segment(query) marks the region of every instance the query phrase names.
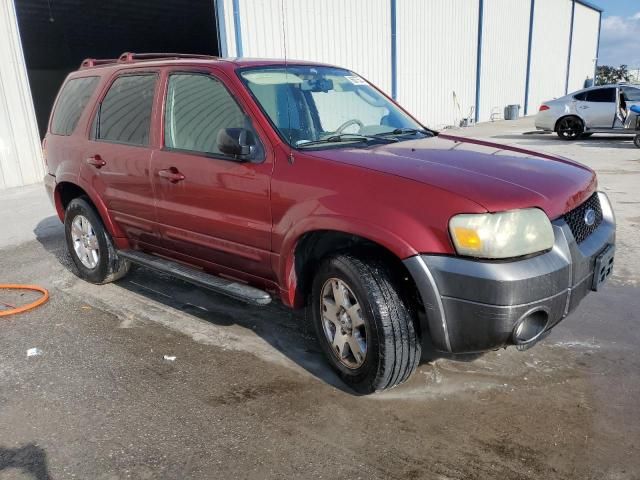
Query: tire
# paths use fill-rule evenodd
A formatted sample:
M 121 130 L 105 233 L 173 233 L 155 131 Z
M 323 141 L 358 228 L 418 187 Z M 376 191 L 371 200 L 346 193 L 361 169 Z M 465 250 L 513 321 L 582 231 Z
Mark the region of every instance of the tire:
M 561 139 L 570 141 L 572 140 L 576 140 L 582 136 L 584 132 L 584 125 L 581 119 L 575 116 L 567 116 L 558 120 L 556 127 L 556 133 Z
M 378 260 L 363 260 L 348 254 L 342 254 L 328 259 L 321 264 L 313 281 L 308 305 L 318 340 L 331 365 L 347 385 L 360 394 L 367 394 L 391 388 L 405 382 L 416 369 L 421 357 L 421 343 L 414 324 L 414 316 L 407 303 L 402 300 L 400 293 L 395 286 L 390 272 L 386 265 Z M 338 348 L 344 338 L 349 338 L 342 346 Z M 344 301 L 336 294 L 341 291 Z M 342 330 L 338 335 L 338 324 Z M 337 352 L 342 348 L 342 355 Z
M 88 282 L 96 284 L 105 284 L 120 279 L 128 273 L 130 266 L 129 261 L 119 258 L 109 234 L 104 227 L 102 220 L 85 197 L 81 197 L 71 200 L 65 212 L 65 233 L 67 248 L 77 268 L 80 277 Z
M 637 134 L 634 138 L 633 140 L 634 144 L 637 148 L 640 148 L 640 134 Z

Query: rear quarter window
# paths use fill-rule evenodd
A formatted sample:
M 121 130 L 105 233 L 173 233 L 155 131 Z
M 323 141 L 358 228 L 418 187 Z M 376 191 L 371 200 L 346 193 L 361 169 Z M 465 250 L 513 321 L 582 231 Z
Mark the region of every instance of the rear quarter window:
M 76 127 L 80 117 L 97 86 L 100 77 L 92 76 L 72 79 L 65 83 L 61 91 L 53 113 L 51 124 L 51 133 L 58 135 L 71 135 Z

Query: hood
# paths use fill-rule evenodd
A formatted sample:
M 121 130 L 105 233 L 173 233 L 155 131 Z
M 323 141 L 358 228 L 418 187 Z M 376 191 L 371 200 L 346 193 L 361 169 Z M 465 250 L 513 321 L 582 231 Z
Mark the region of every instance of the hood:
M 531 207 L 542 208 L 551 219 L 555 219 L 583 202 L 595 191 L 597 184 L 595 173 L 587 167 L 576 162 L 563 158 L 483 141 L 441 134 L 435 137 L 410 140 L 364 148 L 342 148 L 304 152 L 317 157 L 361 167 L 413 180 L 439 188 L 469 199 L 491 212 Z

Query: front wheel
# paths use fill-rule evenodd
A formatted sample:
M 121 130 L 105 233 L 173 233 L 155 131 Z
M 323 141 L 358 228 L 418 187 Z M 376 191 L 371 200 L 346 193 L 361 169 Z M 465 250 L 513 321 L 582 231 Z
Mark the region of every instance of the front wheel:
M 391 388 L 407 380 L 417 367 L 421 357 L 421 343 L 413 321 L 411 310 L 401 297 L 393 282 L 391 273 L 383 263 L 376 260 L 363 260 L 346 254 L 330 258 L 323 262 L 314 279 L 310 300 L 313 322 L 319 342 L 331 365 L 348 385 L 359 393 L 366 394 Z
M 578 117 L 568 116 L 570 117 L 565 117 L 559 120 L 556 129 L 557 135 L 561 138 L 565 140 L 575 140 L 579 138 L 584 132 L 584 125 L 582 121 Z
M 92 283 L 101 284 L 112 282 L 126 275 L 130 267 L 130 263 L 126 260 L 119 258 L 110 237 L 97 213 L 89 202 L 83 197 L 72 199 L 65 212 L 65 233 L 68 250 L 77 268 L 80 277 Z

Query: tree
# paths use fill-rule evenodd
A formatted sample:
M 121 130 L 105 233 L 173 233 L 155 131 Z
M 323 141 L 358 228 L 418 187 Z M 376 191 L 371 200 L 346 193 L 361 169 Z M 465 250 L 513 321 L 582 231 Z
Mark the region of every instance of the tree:
M 626 82 L 630 81 L 630 75 L 628 70 L 628 66 L 623 64 L 619 68 L 603 65 L 597 67 L 596 78 L 596 85 L 615 84 L 621 82 Z

